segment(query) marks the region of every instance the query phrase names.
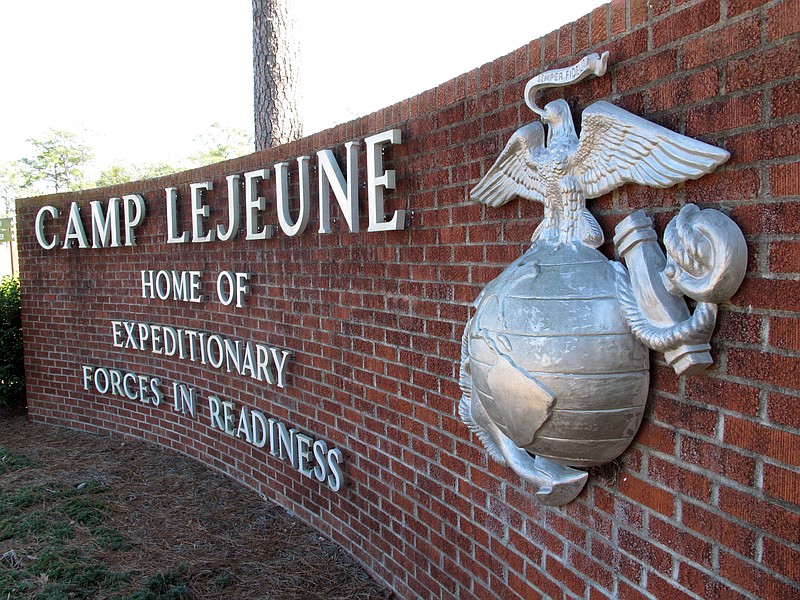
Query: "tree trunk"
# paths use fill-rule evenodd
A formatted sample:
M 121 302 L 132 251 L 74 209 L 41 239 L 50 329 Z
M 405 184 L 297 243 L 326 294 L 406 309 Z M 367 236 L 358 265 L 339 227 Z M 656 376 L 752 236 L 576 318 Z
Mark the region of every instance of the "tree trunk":
M 253 14 L 254 107 L 255 149 L 260 150 L 292 141 L 302 136 L 302 125 L 298 108 L 299 72 L 299 49 L 294 30 L 295 24 L 291 11 L 291 0 L 252 0 Z

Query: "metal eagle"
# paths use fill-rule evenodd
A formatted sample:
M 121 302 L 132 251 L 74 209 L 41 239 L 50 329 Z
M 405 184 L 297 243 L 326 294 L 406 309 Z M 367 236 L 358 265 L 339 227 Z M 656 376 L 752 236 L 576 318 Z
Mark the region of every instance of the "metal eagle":
M 586 209 L 586 199 L 597 198 L 627 183 L 664 188 L 710 173 L 729 158 L 729 152 L 676 133 L 604 101 L 593 102 L 582 114 L 581 135 L 577 136 L 569 106 L 565 100 L 559 99 L 547 104 L 541 114 L 541 120 L 527 124 L 515 132 L 494 164 L 470 193 L 472 199 L 492 207 L 499 207 L 517 196 L 544 203 L 544 219 L 533 234 L 532 241 L 545 240 L 566 244 L 576 240 L 595 248 L 603 244 L 603 234 L 598 223 Z M 549 127 L 545 144 L 544 124 Z

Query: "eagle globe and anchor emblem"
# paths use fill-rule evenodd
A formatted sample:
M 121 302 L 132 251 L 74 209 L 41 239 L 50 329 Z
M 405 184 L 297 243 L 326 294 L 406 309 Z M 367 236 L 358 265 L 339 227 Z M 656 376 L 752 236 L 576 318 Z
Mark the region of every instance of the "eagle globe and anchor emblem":
M 726 151 L 669 130 L 604 101 L 596 101 L 583 111 L 580 138 L 576 133 L 568 103 L 560 98 L 539 109 L 534 98 L 540 89 L 567 85 L 606 71 L 608 53 L 588 55 L 574 66 L 540 74 L 526 85 L 525 102 L 541 119 L 516 130 L 494 164 L 471 191 L 472 199 L 495 208 L 518 197 L 544 203 L 543 219 L 533 233 L 531 247 L 483 289 L 475 302 L 475 313 L 466 326 L 462 343 L 460 416 L 494 457 L 536 488 L 536 498 L 545 505 L 561 506 L 575 499 L 589 478 L 584 468 L 604 464 L 621 455 L 633 440 L 643 417 L 649 388 L 649 348 L 664 353 L 665 360 L 680 375 L 697 373 L 712 364 L 709 341 L 716 323 L 717 304 L 729 300 L 743 281 L 747 260 L 746 242 L 739 228 L 724 213 L 687 204 L 667 226 L 664 235 L 665 257 L 649 218 L 641 211 L 631 214 L 615 228 L 615 251 L 626 264 L 609 260 L 596 249 L 605 241 L 601 228 L 586 206 L 586 200 L 602 196 L 627 182 L 663 188 L 708 174 L 730 157 Z M 690 313 L 683 295 L 698 303 Z

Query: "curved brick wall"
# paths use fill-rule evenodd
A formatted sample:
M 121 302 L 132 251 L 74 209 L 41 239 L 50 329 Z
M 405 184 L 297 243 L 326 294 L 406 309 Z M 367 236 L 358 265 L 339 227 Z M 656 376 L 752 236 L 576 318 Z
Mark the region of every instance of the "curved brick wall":
M 36 421 L 102 433 L 138 437 L 189 455 L 291 509 L 353 554 L 401 597 L 514 598 L 634 598 L 783 597 L 800 595 L 800 416 L 798 233 L 800 229 L 800 124 L 798 2 L 629 0 L 612 3 L 508 55 L 380 112 L 292 144 L 192 172 L 112 188 L 20 201 L 18 215 L 30 416 Z M 662 226 L 688 200 L 728 211 L 747 236 L 751 258 L 745 285 L 722 312 L 712 347 L 716 362 L 707 375 L 678 380 L 655 355 L 648 413 L 633 446 L 612 466 L 596 470 L 578 499 L 563 509 L 543 508 L 511 471 L 494 463 L 457 417 L 460 336 L 479 290 L 525 250 L 542 208 L 520 200 L 492 210 L 470 203 L 466 195 L 517 127 L 533 118 L 521 99 L 526 80 L 543 69 L 571 64 L 589 51 L 611 51 L 609 73 L 563 91 L 577 111 L 594 99 L 606 99 L 672 129 L 729 149 L 733 158 L 713 175 L 677 188 L 657 191 L 629 186 L 589 203 L 610 240 L 615 223 L 642 207 Z M 272 240 L 168 244 L 164 187 L 177 186 L 180 229 L 190 231 L 189 184 L 212 179 L 215 189 L 204 194 L 211 226 L 227 218 L 226 176 L 290 161 L 292 197 L 296 197 L 296 156 L 311 155 L 312 221 L 309 231 L 293 239 L 280 233 Z M 315 151 L 329 147 L 344 166 L 344 143 L 394 128 L 402 130 L 402 144 L 386 148 L 384 162 L 397 173 L 397 190 L 386 194 L 387 210 L 412 209 L 413 218 L 407 231 L 350 234 L 340 214 L 328 235 L 317 234 Z M 203 331 L 293 352 L 285 388 L 194 362 L 129 348 L 116 320 Z M 338 492 L 264 449 L 211 427 L 211 396 L 224 422 L 224 401 L 256 411 L 312 438 L 341 451 L 347 484 Z M 77 201 L 88 229 L 91 201 L 142 193 L 148 210 L 134 247 L 43 251 L 33 235 L 38 207 L 51 204 L 62 212 L 45 230 L 63 235 L 70 202 Z M 84 389 L 83 365 L 135 373 L 157 381 L 165 398 L 159 406 Z M 199 303 L 141 298 L 141 270 L 200 270 L 207 300 Z M 242 308 L 215 301 L 214 280 L 220 271 L 251 272 L 251 293 Z M 197 416 L 173 411 L 172 382 L 181 382 L 197 392 Z M 366 230 L 366 190 L 361 186 L 362 229 Z M 358 151 L 362 183 L 366 164 L 363 142 Z M 274 174 L 261 193 L 273 197 Z

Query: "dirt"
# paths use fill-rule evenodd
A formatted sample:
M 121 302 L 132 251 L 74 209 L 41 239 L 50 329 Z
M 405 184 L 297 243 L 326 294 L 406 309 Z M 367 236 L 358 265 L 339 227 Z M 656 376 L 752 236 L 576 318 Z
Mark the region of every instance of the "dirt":
M 125 543 L 125 550 L 107 550 L 101 557 L 110 569 L 130 573 L 129 590 L 141 589 L 155 573 L 179 572 L 191 598 L 341 599 L 367 599 L 392 598 L 390 593 L 371 580 L 365 570 L 339 547 L 280 507 L 233 481 L 181 455 L 144 443 L 30 423 L 24 415 L 0 416 L 0 445 L 33 460 L 36 466 L 0 473 L 0 491 L 22 485 L 44 485 L 52 488 L 85 485 L 104 486 L 105 525 L 118 531 Z M 0 556 L 12 550 L 13 539 L 0 542 Z M 9 598 L 35 597 L 9 594 Z M 96 594 L 92 598 L 119 596 Z

